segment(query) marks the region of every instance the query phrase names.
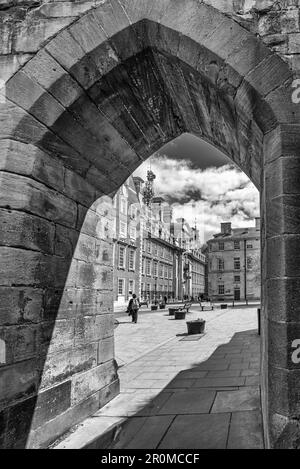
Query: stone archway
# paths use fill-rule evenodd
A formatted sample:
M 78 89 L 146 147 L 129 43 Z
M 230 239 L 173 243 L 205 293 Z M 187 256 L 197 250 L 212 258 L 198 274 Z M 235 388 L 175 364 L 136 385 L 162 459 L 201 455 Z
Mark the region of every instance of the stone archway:
M 297 249 L 299 241 L 297 176 L 299 165 L 299 107 L 291 98 L 296 75 L 281 58 L 243 25 L 214 8 L 194 0 L 156 1 L 110 0 L 89 11 L 80 18 L 46 23 L 53 26 L 54 38 L 45 27 L 36 53 L 13 73 L 2 90 L 1 109 L 1 215 L 4 227 L 1 250 L 2 296 L 7 298 L 8 310 L 1 332 L 6 341 L 7 363 L 1 371 L 8 390 L 2 403 L 4 428 L 1 444 L 5 447 L 23 447 L 30 427 L 34 436 L 29 446 L 41 445 L 57 435 L 57 427 L 66 429 L 102 405 L 118 391 L 112 354 L 105 355 L 105 334 L 93 335 L 91 330 L 112 329 L 110 305 L 102 298 L 109 290 L 108 278 L 111 267 L 100 255 L 101 241 L 109 243 L 104 234 L 109 208 L 100 213 L 92 206 L 98 198 L 114 192 L 143 160 L 168 141 L 185 132 L 193 133 L 218 146 L 244 171 L 261 191 L 264 332 L 263 363 L 264 374 L 263 397 L 267 444 L 273 447 L 298 447 L 298 405 L 297 389 L 298 365 L 292 361 L 293 345 L 298 338 L 298 275 Z M 89 235 L 90 250 L 80 249 L 79 232 Z M 42 386 L 48 364 L 49 347 L 53 358 L 50 380 Z M 27 25 L 28 41 L 34 44 L 35 30 L 29 19 Z M 54 412 L 47 413 L 47 403 L 54 400 L 60 401 Z M 74 363 L 67 357 L 70 348 L 79 355 Z M 63 355 L 66 364 L 60 371 L 57 363 Z M 75 245 L 79 253 L 74 262 Z M 16 29 L 16 43 L 21 40 Z M 65 240 L 73 240 L 68 247 Z

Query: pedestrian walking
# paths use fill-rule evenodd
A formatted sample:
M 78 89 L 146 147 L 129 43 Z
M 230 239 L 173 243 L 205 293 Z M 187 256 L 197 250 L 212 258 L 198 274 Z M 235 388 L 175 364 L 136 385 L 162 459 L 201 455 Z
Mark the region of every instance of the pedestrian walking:
M 129 302 L 127 310 L 128 314 L 132 316 L 132 322 L 137 323 L 139 307 L 140 307 L 139 301 L 137 298 L 136 294 L 133 294 L 132 297 Z
M 138 300 L 136 295 L 134 294 L 133 293 L 132 298 L 131 310 L 132 312 L 132 322 L 137 323 L 139 307 L 140 307 L 139 300 Z

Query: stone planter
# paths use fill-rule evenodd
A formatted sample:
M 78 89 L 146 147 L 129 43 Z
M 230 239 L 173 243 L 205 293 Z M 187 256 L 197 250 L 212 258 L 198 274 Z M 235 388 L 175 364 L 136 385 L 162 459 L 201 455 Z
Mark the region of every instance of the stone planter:
M 186 313 L 185 311 L 175 311 L 175 320 L 181 320 L 185 319 Z
M 188 331 L 188 335 L 196 334 L 200 334 L 204 333 L 205 325 L 205 321 L 201 319 L 197 319 L 199 320 L 189 321 L 186 322 Z
M 175 315 L 175 312 L 178 311 L 178 308 L 169 308 L 169 315 L 172 316 L 170 315 Z
M 151 311 L 156 311 L 158 309 L 158 305 L 151 305 Z
M 227 309 L 227 304 L 221 304 L 221 309 Z
M 165 304 L 160 304 L 159 307 L 161 309 L 165 309 Z

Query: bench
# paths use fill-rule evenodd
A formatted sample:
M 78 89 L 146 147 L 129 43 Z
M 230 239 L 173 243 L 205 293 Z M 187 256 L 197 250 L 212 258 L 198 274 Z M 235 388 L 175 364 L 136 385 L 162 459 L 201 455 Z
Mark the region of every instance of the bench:
M 192 302 L 186 302 L 183 306 L 178 308 L 178 311 L 186 311 L 184 312 L 188 313 L 190 308 L 191 308 L 192 304 Z
M 214 310 L 214 305 L 212 301 L 208 301 L 210 302 L 205 302 L 210 304 L 206 305 L 208 304 L 204 305 L 203 306 L 202 302 L 199 303 L 202 311 L 206 311 L 205 310 L 205 308 L 209 308 L 207 309 L 206 310 Z

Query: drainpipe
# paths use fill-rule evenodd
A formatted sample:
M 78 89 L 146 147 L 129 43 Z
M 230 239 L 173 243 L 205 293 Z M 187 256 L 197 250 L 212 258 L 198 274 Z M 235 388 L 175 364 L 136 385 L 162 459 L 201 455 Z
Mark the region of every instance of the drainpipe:
M 248 306 L 247 291 L 247 252 L 246 245 L 247 241 L 248 240 L 244 239 L 244 294 L 246 303 Z

